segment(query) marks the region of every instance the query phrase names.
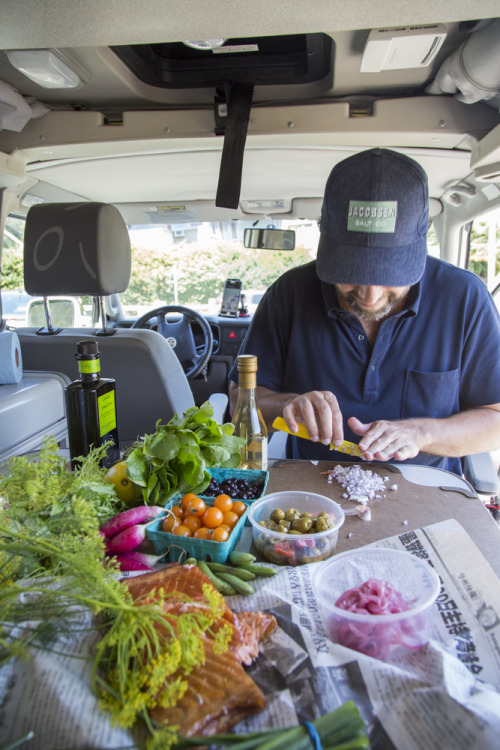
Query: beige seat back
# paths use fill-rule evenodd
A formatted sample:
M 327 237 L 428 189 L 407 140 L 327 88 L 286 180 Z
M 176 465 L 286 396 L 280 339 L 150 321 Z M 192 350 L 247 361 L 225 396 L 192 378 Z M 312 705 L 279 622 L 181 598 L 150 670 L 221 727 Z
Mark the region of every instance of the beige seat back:
M 194 398 L 185 374 L 172 348 L 160 334 L 151 330 L 109 329 L 68 328 L 49 330 L 45 327 L 17 328 L 21 346 L 24 370 L 62 372 L 72 380 L 78 377 L 75 355 L 78 341 L 96 338 L 101 355 L 101 375 L 116 379 L 119 439 L 122 445 L 131 442 L 144 433 L 153 431 L 157 420 L 167 421 L 176 413 L 181 414 L 194 404 Z M 125 291 L 130 278 L 131 256 L 130 241 L 125 223 L 115 206 L 95 203 L 76 204 L 41 204 L 32 207 L 28 213 L 25 232 L 24 259 L 25 289 L 32 295 L 50 297 L 74 295 L 100 297 Z

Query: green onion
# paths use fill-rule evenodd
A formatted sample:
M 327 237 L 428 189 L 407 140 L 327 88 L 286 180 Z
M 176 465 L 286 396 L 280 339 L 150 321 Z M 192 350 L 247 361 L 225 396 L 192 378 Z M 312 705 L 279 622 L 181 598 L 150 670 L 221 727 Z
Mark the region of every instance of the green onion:
M 305 726 L 300 725 L 292 727 L 257 731 L 246 734 L 221 734 L 208 737 L 180 737 L 173 746 L 173 750 L 180 750 L 191 746 L 204 745 L 216 746 L 221 745 L 232 750 L 311 750 L 313 743 L 308 731 Z M 366 726 L 359 709 L 353 701 L 348 701 L 343 705 L 311 722 L 317 731 L 320 738 L 323 750 L 361 750 L 369 747 L 369 742 L 366 733 Z

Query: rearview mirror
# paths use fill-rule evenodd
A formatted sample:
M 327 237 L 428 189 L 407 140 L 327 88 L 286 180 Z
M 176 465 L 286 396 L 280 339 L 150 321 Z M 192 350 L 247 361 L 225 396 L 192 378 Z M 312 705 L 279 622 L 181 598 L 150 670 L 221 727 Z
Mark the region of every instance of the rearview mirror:
M 286 230 L 267 228 L 248 228 L 244 230 L 244 247 L 258 249 L 283 250 L 294 250 L 295 246 L 295 232 L 292 230 Z

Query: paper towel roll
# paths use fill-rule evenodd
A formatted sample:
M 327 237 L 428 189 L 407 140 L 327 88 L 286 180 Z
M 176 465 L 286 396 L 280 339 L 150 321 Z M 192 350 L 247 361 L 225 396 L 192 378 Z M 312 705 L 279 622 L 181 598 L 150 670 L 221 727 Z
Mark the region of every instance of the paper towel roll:
M 17 335 L 14 331 L 4 331 L 0 333 L 0 384 L 11 384 L 20 382 L 23 374 L 21 350 L 19 339 Z

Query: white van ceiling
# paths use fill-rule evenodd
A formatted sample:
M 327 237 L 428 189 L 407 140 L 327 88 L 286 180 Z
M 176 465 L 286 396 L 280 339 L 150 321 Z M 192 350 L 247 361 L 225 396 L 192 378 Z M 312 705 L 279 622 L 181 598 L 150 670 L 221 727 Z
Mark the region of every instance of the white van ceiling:
M 381 146 L 404 150 L 418 160 L 429 174 L 431 196 L 445 199 L 459 182 L 475 181 L 471 159 L 495 163 L 500 133 L 499 99 L 495 91 L 470 105 L 450 94 L 430 96 L 426 90 L 447 58 L 474 34 L 488 27 L 500 12 L 499 0 L 468 2 L 336 2 L 332 0 L 309 2 L 221 2 L 133 0 L 88 0 L 84 3 L 3 0 L 0 30 L 0 128 L 2 123 L 2 91 L 13 91 L 37 113 L 18 130 L 0 129 L 0 185 L 16 193 L 20 206 L 27 207 L 32 200 L 97 200 L 117 204 L 126 216 L 147 215 L 153 205 L 171 203 L 196 204 L 201 219 L 245 215 L 242 201 L 284 201 L 292 214 L 316 216 L 327 175 L 336 162 L 358 149 Z M 217 98 L 224 92 L 231 65 L 224 67 L 223 56 L 188 57 L 183 41 L 225 38 L 229 44 L 261 39 L 298 35 L 298 48 L 296 74 L 280 65 L 276 80 L 266 81 L 268 60 L 264 57 L 255 79 L 243 161 L 239 207 L 214 207 L 225 135 L 217 133 Z M 434 34 L 443 29 L 446 37 L 431 65 L 361 73 L 363 53 L 371 29 L 429 26 Z M 12 66 L 7 51 L 44 48 L 67 62 L 80 75 L 81 83 L 74 89 L 43 89 Z M 223 78 L 217 86 L 211 80 L 212 68 L 222 64 Z M 332 66 L 321 75 L 321 56 L 328 54 L 330 44 Z M 479 154 L 477 146 L 488 137 L 488 150 Z M 317 79 L 304 68 L 320 71 Z M 248 65 L 257 65 L 251 51 Z M 492 58 L 492 69 L 500 67 Z

